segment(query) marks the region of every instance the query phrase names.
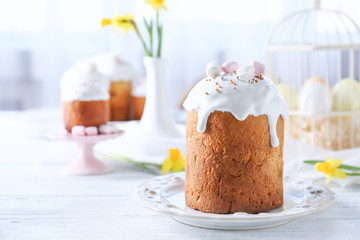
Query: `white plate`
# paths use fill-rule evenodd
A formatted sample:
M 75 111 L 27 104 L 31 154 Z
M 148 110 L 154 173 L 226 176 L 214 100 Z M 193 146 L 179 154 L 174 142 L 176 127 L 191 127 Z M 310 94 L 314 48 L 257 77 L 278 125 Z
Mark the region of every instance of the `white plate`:
M 180 173 L 160 176 L 146 181 L 141 184 L 134 190 L 133 195 L 134 199 L 143 206 L 155 211 L 161 212 L 170 216 L 179 222 L 193 226 L 212 229 L 233 230 L 241 230 L 260 229 L 278 226 L 288 223 L 298 217 L 308 215 L 325 209 L 335 203 L 335 193 L 325 187 L 312 183 L 286 177 L 284 180 L 284 206 L 266 213 L 254 214 L 249 214 L 242 212 L 231 214 L 219 214 L 205 213 L 188 208 L 185 204 L 184 186 L 185 180 L 184 172 Z

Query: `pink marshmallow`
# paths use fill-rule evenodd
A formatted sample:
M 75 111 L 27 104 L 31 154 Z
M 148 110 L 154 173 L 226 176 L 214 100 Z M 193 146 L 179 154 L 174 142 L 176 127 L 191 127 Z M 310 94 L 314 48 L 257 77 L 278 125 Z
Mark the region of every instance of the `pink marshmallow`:
M 236 61 L 227 61 L 222 64 L 221 69 L 226 73 L 233 73 L 238 69 L 239 69 L 240 66 L 239 65 Z
M 83 126 L 74 126 L 71 131 L 72 136 L 75 137 L 80 137 L 85 136 L 85 127 Z
M 93 126 L 91 127 L 86 127 L 85 130 L 86 135 L 92 136 L 97 135 L 98 135 L 98 128 Z
M 265 71 L 265 65 L 256 61 L 252 61 L 251 64 L 253 65 L 255 69 L 254 73 L 257 74 L 264 75 Z

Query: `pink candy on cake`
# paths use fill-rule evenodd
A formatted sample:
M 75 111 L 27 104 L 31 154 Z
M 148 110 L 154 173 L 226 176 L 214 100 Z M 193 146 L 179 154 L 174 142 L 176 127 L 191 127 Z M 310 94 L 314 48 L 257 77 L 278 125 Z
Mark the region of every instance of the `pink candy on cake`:
M 263 64 L 256 61 L 252 61 L 251 63 L 254 67 L 255 69 L 254 73 L 262 75 L 264 75 L 265 71 L 265 65 L 263 65 Z
M 226 73 L 233 73 L 239 70 L 240 66 L 236 61 L 227 61 L 223 63 L 221 67 L 221 70 Z M 265 65 L 256 61 L 252 61 L 250 64 L 255 68 L 254 74 L 264 75 L 265 71 Z
M 240 67 L 238 63 L 235 61 L 227 61 L 222 64 L 221 69 L 226 73 L 231 73 L 236 72 L 239 68 Z

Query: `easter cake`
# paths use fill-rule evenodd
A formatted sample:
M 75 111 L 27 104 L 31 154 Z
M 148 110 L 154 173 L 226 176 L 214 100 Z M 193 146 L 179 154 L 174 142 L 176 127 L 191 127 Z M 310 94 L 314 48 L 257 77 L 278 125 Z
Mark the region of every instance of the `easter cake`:
M 89 62 L 79 62 L 63 74 L 60 85 L 61 89 L 61 101 L 63 122 L 67 131 L 72 132 L 74 126 L 93 127 L 97 127 L 107 123 L 109 119 L 109 102 L 108 83 L 105 77 L 98 72 L 95 65 Z
M 185 194 L 186 204 L 190 208 L 204 212 L 224 214 L 239 212 L 255 213 L 266 212 L 279 207 L 283 205 L 283 162 L 284 120 L 287 115 L 287 104 L 271 80 L 263 75 L 265 66 L 256 62 L 240 66 L 234 61 L 224 63 L 221 67 L 215 63 L 208 63 L 207 68 L 207 77 L 199 82 L 190 92 L 184 103 L 184 107 L 187 111 L 186 142 Z
M 132 83 L 134 76 L 134 72 L 130 64 L 119 57 L 118 55 L 110 53 L 103 53 L 93 57 L 92 59 L 97 65 L 100 72 L 105 75 L 109 79 L 110 83 L 110 121 L 125 121 L 130 119 L 130 103 L 132 87 Z

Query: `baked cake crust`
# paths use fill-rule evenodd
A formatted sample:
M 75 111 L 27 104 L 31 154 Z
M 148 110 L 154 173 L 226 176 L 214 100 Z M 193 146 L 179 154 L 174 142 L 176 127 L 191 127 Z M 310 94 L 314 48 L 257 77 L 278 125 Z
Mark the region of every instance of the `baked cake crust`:
M 125 121 L 129 119 L 129 114 L 131 93 L 132 85 L 131 81 L 117 81 L 115 82 L 111 82 L 110 93 L 110 103 L 111 121 Z
M 225 214 L 240 212 L 255 213 L 266 212 L 279 207 L 283 205 L 283 159 L 284 119 L 280 115 L 277 122 L 277 133 L 280 143 L 278 147 L 271 147 L 270 140 L 269 125 L 266 115 L 255 117 L 250 115 L 243 121 L 239 121 L 229 112 L 215 111 L 209 115 L 205 133 L 197 132 L 198 113 L 194 111 L 187 111 L 186 167 L 185 194 L 186 205 L 193 209 L 199 210 L 203 212 Z
M 63 119 L 64 124 L 67 131 L 71 132 L 72 127 L 79 125 L 87 127 L 90 126 L 99 126 L 108 122 L 109 118 L 109 101 L 105 100 L 100 100 L 98 101 L 62 101 Z
M 146 97 L 142 97 L 132 96 L 132 101 L 134 112 L 134 119 L 136 120 L 140 120 L 142 116 L 145 104 Z

